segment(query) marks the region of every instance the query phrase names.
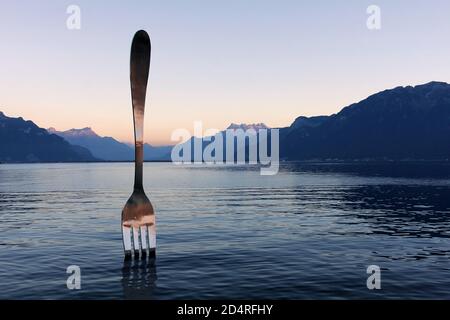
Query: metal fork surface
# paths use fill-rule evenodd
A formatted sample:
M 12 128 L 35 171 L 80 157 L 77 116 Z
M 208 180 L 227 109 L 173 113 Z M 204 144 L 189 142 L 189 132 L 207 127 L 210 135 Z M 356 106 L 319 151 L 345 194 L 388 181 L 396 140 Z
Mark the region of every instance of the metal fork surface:
M 156 233 L 155 216 L 152 204 L 144 192 L 143 183 L 143 134 L 145 103 L 146 94 L 150 64 L 150 58 L 151 48 L 150 39 L 146 31 L 140 30 L 135 35 L 132 42 L 130 62 L 130 79 L 134 127 L 135 149 L 135 169 L 134 188 L 132 194 L 126 203 L 122 211 L 122 231 L 125 256 L 131 256 L 134 252 L 134 256 L 150 254 L 154 256 L 156 248 Z

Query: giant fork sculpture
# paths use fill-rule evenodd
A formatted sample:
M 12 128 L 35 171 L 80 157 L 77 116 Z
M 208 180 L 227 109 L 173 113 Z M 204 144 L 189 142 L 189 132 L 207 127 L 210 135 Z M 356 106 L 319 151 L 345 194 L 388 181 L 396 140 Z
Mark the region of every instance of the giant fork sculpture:
M 126 256 L 130 256 L 134 250 L 134 256 L 139 256 L 139 252 L 144 256 L 147 252 L 151 255 L 155 255 L 156 245 L 156 237 L 155 214 L 151 203 L 145 193 L 143 187 L 143 126 L 146 92 L 149 72 L 151 47 L 149 35 L 145 31 L 141 30 L 135 34 L 132 42 L 130 64 L 130 78 L 134 126 L 135 146 L 135 172 L 134 189 L 132 194 L 125 205 L 122 212 L 122 229 L 124 249 Z

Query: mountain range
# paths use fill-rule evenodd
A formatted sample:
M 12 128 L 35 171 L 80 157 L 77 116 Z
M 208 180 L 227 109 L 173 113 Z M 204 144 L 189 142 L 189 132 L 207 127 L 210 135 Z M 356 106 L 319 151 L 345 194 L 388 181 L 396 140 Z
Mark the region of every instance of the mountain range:
M 0 162 L 66 162 L 89 161 L 94 161 L 98 160 L 93 156 L 89 150 L 83 147 L 70 144 L 69 142 L 58 136 L 50 133 L 46 130 L 39 127 L 31 121 L 25 121 L 22 117 L 16 118 L 7 117 L 4 113 L 0 112 Z
M 245 131 L 246 130 L 252 129 L 256 131 L 260 130 L 261 129 L 268 129 L 270 128 L 263 123 L 248 124 L 242 123 L 240 124 L 232 123 L 226 128 L 229 129 L 234 130 L 241 129 Z
M 288 127 L 280 129 L 280 158 L 284 160 L 322 160 L 335 159 L 344 160 L 367 159 L 407 159 L 446 160 L 450 159 L 450 84 L 443 82 L 431 82 L 423 85 L 399 87 L 374 94 L 363 100 L 343 108 L 340 112 L 329 116 L 299 117 Z M 10 118 L 0 112 L 0 162 L 45 162 L 68 161 L 96 161 L 100 160 L 125 161 L 134 159 L 133 147 L 109 137 L 100 137 L 90 128 L 76 129 L 60 132 L 52 128 L 47 130 L 40 128 L 31 121 L 26 121 L 21 118 Z M 146 144 L 144 150 L 145 160 L 169 160 L 172 146 L 156 147 Z M 231 124 L 228 129 L 253 129 L 258 130 L 267 128 L 263 123 L 250 125 L 244 124 Z M 196 138 L 191 138 L 188 142 L 193 144 Z
M 108 161 L 129 161 L 134 160 L 134 147 L 135 146 L 120 142 L 111 137 L 102 137 L 95 133 L 90 127 L 80 129 L 71 129 L 63 132 L 55 130 L 53 127 L 46 130 L 51 133 L 55 134 L 63 138 L 73 145 L 77 145 L 87 148 L 94 156 L 94 157 Z M 151 161 L 166 161 L 170 160 L 170 154 L 172 146 L 152 146 L 148 144 L 144 144 L 144 160 Z
M 441 160 L 450 158 L 450 85 L 444 82 L 431 82 L 423 85 L 399 87 L 377 93 L 359 102 L 343 108 L 339 113 L 328 116 L 306 118 L 302 117 L 296 119 L 290 127 L 281 129 L 280 134 L 280 158 L 289 160 L 338 159 L 344 160 L 357 159 L 414 159 Z
M 228 159 L 227 154 L 227 142 L 228 136 L 226 132 L 230 130 L 233 135 L 233 143 L 236 147 L 233 151 L 233 159 L 237 162 L 238 153 L 242 154 L 247 162 L 249 159 L 249 139 L 247 135 L 254 137 L 257 141 L 259 138 L 260 129 L 271 129 L 263 123 L 249 124 L 238 124 L 232 123 L 224 130 L 219 132 L 214 136 L 200 138 L 193 136 L 188 140 L 174 147 L 175 156 L 179 158 L 172 161 L 190 161 L 194 162 L 205 160 L 203 161 L 208 161 L 203 158 L 204 152 L 216 139 L 216 137 L 221 137 L 222 141 L 221 157 L 215 152 L 220 152 L 219 150 L 215 151 L 211 151 L 212 155 L 216 161 L 225 161 Z M 239 145 L 237 141 L 239 139 L 245 143 Z M 201 155 L 197 150 L 198 148 L 201 152 Z M 236 146 L 240 146 L 238 151 Z M 212 162 L 212 158 L 207 160 Z M 245 131 L 250 129 L 254 131 Z M 209 154 L 210 150 L 205 153 Z

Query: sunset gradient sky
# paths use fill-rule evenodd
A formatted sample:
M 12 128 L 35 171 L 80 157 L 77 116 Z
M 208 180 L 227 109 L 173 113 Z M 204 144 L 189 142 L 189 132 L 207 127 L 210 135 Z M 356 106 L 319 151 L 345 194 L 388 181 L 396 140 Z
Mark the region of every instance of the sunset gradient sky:
M 255 0 L 129 1 L 78 0 L 64 1 L 45 0 L 15 1 L 0 2 L 0 110 L 9 116 L 22 116 L 45 128 L 52 126 L 60 130 L 90 126 L 101 135 L 112 136 L 123 141 L 131 141 L 133 136 L 129 82 L 129 59 L 131 40 L 135 31 L 142 28 L 149 32 L 152 42 L 152 53 L 145 126 L 145 141 L 156 145 L 169 143 L 171 132 L 178 127 L 192 130 L 193 121 L 202 120 L 205 127 L 223 129 L 233 122 L 263 122 L 272 127 L 288 126 L 297 116 L 331 114 L 376 92 L 401 85 L 416 85 L 434 80 L 450 82 L 450 4 L 447 0 L 419 1 L 366 1 L 362 0 L 268 1 Z M 367 9 L 373 3 L 381 7 L 382 29 L 378 31 L 367 30 Z M 81 8 L 81 30 L 66 29 L 67 7 L 73 3 Z

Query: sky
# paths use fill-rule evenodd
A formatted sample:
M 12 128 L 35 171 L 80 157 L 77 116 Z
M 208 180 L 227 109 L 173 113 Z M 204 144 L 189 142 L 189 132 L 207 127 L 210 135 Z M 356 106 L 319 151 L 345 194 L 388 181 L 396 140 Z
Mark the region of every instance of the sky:
M 54 127 L 59 130 L 90 127 L 102 136 L 111 136 L 121 141 L 132 142 L 133 135 L 129 77 L 129 57 L 132 37 L 137 30 L 144 29 L 150 34 L 152 45 L 151 65 L 145 119 L 145 141 L 155 145 L 169 144 L 173 129 L 184 128 L 193 131 L 194 121 L 202 121 L 204 128 L 224 129 L 231 123 L 264 123 L 271 127 L 289 126 L 297 116 L 329 115 L 376 92 L 399 86 L 422 84 L 431 81 L 450 81 L 450 2 L 443 0 L 419 1 L 393 0 L 316 0 L 312 1 L 218 0 L 163 1 L 43 0 L 1 0 L 0 8 L 0 110 L 9 116 L 26 118 L 45 128 Z M 381 30 L 367 29 L 367 6 L 375 4 L 381 9 Z M 81 11 L 81 29 L 69 31 L 66 22 L 70 15 L 66 11 L 69 5 L 77 5 Z

